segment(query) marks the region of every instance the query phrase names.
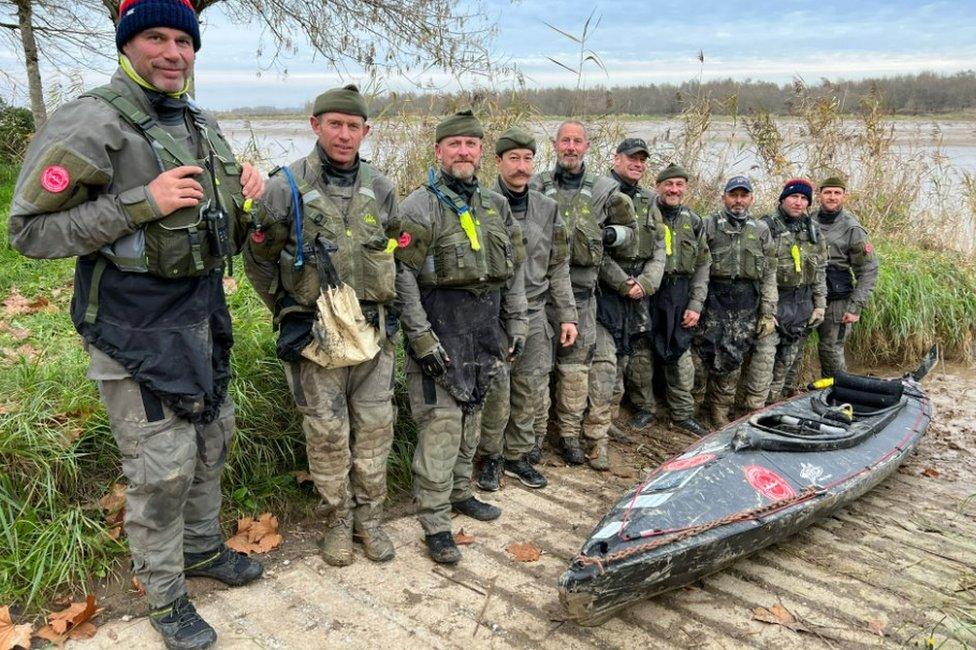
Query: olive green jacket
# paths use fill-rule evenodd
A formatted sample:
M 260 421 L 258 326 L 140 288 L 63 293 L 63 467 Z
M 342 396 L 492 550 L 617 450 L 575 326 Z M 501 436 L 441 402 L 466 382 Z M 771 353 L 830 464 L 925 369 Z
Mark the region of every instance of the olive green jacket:
M 610 254 L 606 256 L 600 270 L 600 280 L 607 286 L 616 290 L 622 297 L 630 290 L 626 280 L 633 278 L 642 288 L 646 296 L 652 295 L 659 287 L 663 276 L 666 258 L 663 231 L 653 209 L 656 199 L 655 193 L 637 185 L 637 190 L 644 200 L 635 204 L 635 228 L 633 244 L 622 249 L 609 249 Z M 638 257 L 633 259 L 632 252 L 637 250 L 640 238 L 653 238 L 653 247 L 648 256 L 647 251 L 641 251 Z M 621 261 L 628 266 L 635 264 L 641 269 L 632 275 L 621 267 Z M 639 214 L 636 210 L 639 203 L 647 207 Z M 617 183 L 611 176 L 610 181 Z
M 708 245 L 703 220 L 689 208 L 681 206 L 677 215 L 672 218 L 665 218 L 655 194 L 655 199 L 652 203 L 652 209 L 658 222 L 668 227 L 672 234 L 671 250 L 667 251 L 667 234 L 665 238 L 665 262 L 664 275 L 678 273 L 691 275 L 689 304 L 686 309 L 701 314 L 707 294 L 711 260 L 711 256 Z M 688 269 L 686 273 L 676 269 Z
M 728 219 L 724 211 L 720 211 L 705 220 L 705 234 L 711 257 L 710 276 L 736 279 L 753 274 L 742 266 L 750 263 L 750 257 L 765 259 L 757 285 L 760 296 L 759 316 L 775 316 L 778 301 L 777 280 L 777 264 L 775 244 L 768 226 L 764 221 L 748 216 L 740 223 Z M 757 242 L 741 242 L 741 234 L 748 224 L 756 226 Z M 753 244 L 758 250 L 751 256 L 745 254 L 743 249 L 748 250 Z
M 828 266 L 849 269 L 853 274 L 856 282 L 854 290 L 848 299 L 847 311 L 858 315 L 866 305 L 878 276 L 879 260 L 870 242 L 866 231 L 852 213 L 842 209 L 841 213 L 829 224 L 819 219 L 819 213 L 814 217 L 819 225 L 823 237 L 826 241 L 828 256 Z

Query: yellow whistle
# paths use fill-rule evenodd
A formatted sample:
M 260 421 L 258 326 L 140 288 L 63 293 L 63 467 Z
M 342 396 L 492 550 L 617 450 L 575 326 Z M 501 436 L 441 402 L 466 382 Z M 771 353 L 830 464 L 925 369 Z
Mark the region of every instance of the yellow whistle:
M 245 198 L 242 208 L 245 213 L 251 213 L 253 206 L 253 199 L 249 198 Z
M 791 254 L 794 264 L 795 270 L 797 273 L 801 272 L 801 262 L 800 249 L 798 245 L 794 243 L 791 249 Z
M 481 248 L 475 223 L 470 212 L 466 210 L 459 215 L 460 224 L 469 239 L 472 251 L 480 251 Z
M 664 240 L 665 244 L 666 256 L 672 256 L 672 249 L 673 237 L 671 228 L 665 223 L 664 230 Z

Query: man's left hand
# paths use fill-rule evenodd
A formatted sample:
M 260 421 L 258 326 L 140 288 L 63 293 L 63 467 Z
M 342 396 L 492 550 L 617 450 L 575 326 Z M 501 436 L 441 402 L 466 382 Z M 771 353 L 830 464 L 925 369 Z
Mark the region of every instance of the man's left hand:
M 855 323 L 859 321 L 859 315 L 848 312 L 845 312 L 841 319 L 841 324 L 851 324 Z
M 645 297 L 646 294 L 641 286 L 635 279 L 631 278 L 626 281 L 629 286 L 627 297 L 634 300 L 639 300 Z
M 516 335 L 511 338 L 511 346 L 508 350 L 508 361 L 513 362 L 519 358 L 524 350 L 526 339 L 524 336 Z
M 690 310 L 686 310 L 683 315 L 683 319 L 681 325 L 684 328 L 690 328 L 695 327 L 698 323 L 700 316 L 700 312 Z
M 265 182 L 260 172 L 249 163 L 243 163 L 240 181 L 243 188 L 243 197 L 251 199 L 259 199 L 263 194 L 265 187 Z

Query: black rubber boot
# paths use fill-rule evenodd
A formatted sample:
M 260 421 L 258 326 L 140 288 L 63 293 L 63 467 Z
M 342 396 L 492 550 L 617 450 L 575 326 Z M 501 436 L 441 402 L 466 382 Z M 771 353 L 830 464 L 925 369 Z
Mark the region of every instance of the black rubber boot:
M 485 491 L 495 491 L 499 490 L 502 470 L 502 458 L 499 456 L 490 456 L 483 459 L 482 465 L 476 483 L 479 488 Z
M 462 555 L 454 541 L 451 531 L 446 531 L 425 536 L 425 540 L 429 555 L 435 562 L 443 564 L 456 564 L 462 559 Z
M 516 478 L 523 484 L 531 488 L 541 488 L 547 486 L 547 479 L 532 466 L 527 459 L 526 455 L 517 459 L 504 461 L 504 471 L 505 475 Z
M 457 512 L 481 521 L 490 521 L 498 518 L 501 514 L 501 510 L 495 506 L 479 500 L 473 496 L 464 500 L 451 503 L 452 509 Z
M 539 442 L 537 441 L 529 452 L 527 453 L 526 458 L 529 463 L 533 465 L 538 464 L 541 460 L 541 450 Z
M 638 410 L 633 416 L 631 422 L 631 426 L 636 429 L 642 429 L 654 423 L 655 419 L 655 415 L 653 412 L 645 410 Z
M 223 545 L 212 551 L 203 553 L 184 553 L 184 574 L 189 577 L 207 577 L 215 579 L 229 586 L 243 586 L 255 580 L 263 574 L 263 567 L 260 563 Z
M 561 456 L 567 464 L 574 465 L 582 465 L 586 460 L 578 439 L 570 437 L 562 437 L 560 447 Z
M 199 615 L 186 594 L 164 607 L 153 610 L 149 613 L 150 624 L 162 635 L 165 646 L 170 650 L 201 650 L 212 647 L 218 638 L 214 629 L 204 620 Z
M 703 437 L 708 434 L 708 430 L 694 418 L 686 418 L 688 419 L 673 422 L 672 426 L 682 429 L 691 433 L 698 437 Z

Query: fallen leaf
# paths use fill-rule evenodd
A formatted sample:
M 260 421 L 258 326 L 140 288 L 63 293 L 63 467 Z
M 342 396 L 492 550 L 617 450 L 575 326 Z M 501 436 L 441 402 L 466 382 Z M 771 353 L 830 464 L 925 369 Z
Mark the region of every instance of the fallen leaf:
M 58 308 L 54 305 L 46 298 L 40 297 L 30 300 L 23 296 L 15 289 L 3 300 L 4 312 L 8 315 L 20 315 L 33 314 L 39 312 L 57 312 Z
M 780 625 L 797 632 L 808 631 L 806 627 L 796 619 L 794 615 L 788 611 L 785 607 L 780 604 L 776 604 L 768 608 L 762 607 L 758 607 L 752 610 L 752 619 L 767 623 Z
M 930 467 L 927 467 L 920 473 L 924 476 L 931 478 L 936 478 L 940 476 L 940 472 L 934 468 Z
M 11 650 L 12 648 L 19 647 L 29 649 L 31 645 L 32 625 L 28 624 L 15 625 L 12 621 L 8 606 L 0 607 L 0 650 Z
M 269 513 L 263 513 L 256 519 L 248 517 L 241 518 L 238 522 L 236 534 L 226 541 L 226 545 L 236 551 L 249 555 L 255 553 L 265 553 L 279 546 L 282 542 L 282 538 L 278 531 L 278 519 Z
M 512 557 L 515 561 L 522 562 L 534 562 L 540 559 L 541 555 L 541 550 L 531 543 L 512 543 L 507 546 L 506 550 Z
M 0 415 L 5 415 L 9 413 L 9 407 L 5 405 L 0 405 Z
M 297 483 L 300 485 L 304 483 L 309 482 L 314 483 L 313 479 L 308 471 L 295 471 L 291 473 L 295 478 Z
M 470 545 L 475 541 L 475 537 L 465 532 L 465 531 L 462 527 L 458 532 L 453 535 L 454 540 L 455 544 L 460 545 Z
M 5 322 L 0 322 L 0 332 L 5 332 L 11 336 L 14 340 L 21 341 L 27 339 L 31 334 L 31 330 L 24 328 L 16 328 Z
M 63 611 L 51 614 L 47 616 L 48 623 L 35 634 L 37 636 L 62 647 L 68 639 L 83 639 L 93 637 L 98 629 L 89 620 L 102 611 L 96 608 L 94 595 L 89 595 L 84 603 L 73 603 Z
M 223 283 L 225 294 L 230 295 L 236 292 L 238 287 L 236 279 L 232 277 L 223 277 Z
M 618 478 L 629 479 L 633 479 L 637 477 L 637 470 L 631 466 L 623 465 L 612 465 L 610 469 L 610 473 Z
M 885 627 L 885 623 L 881 620 L 873 620 L 868 620 L 866 626 L 869 631 L 878 636 L 882 637 L 886 637 Z
M 109 492 L 101 497 L 98 502 L 100 507 L 105 511 L 105 519 L 108 529 L 108 534 L 111 539 L 117 540 L 122 536 L 126 503 L 126 499 L 125 492 L 127 488 L 126 484 L 114 483 Z
M 141 583 L 137 578 L 133 576 L 131 580 L 132 589 L 130 591 L 140 597 L 145 595 L 146 592 L 144 587 Z
M 25 344 L 20 346 L 16 349 L 16 356 L 25 358 L 29 361 L 35 360 L 38 354 L 38 352 L 34 347 L 29 344 Z

